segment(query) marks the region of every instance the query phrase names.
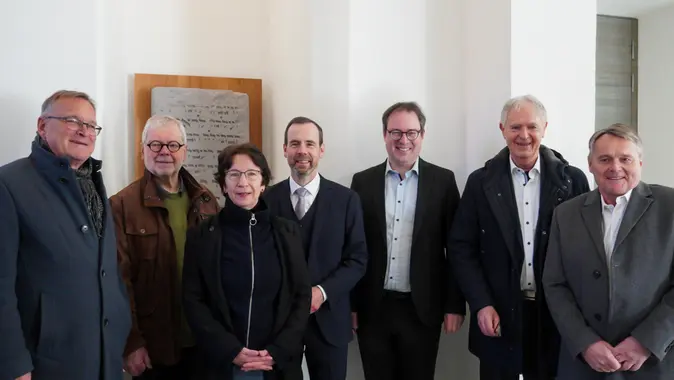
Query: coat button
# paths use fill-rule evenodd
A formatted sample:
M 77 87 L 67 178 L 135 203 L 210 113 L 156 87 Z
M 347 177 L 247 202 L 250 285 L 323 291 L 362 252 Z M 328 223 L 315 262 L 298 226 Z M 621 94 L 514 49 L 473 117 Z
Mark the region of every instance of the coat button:
M 67 183 L 67 179 L 63 177 L 61 177 L 60 179 L 59 177 L 59 182 L 64 184 Z
M 594 314 L 594 318 L 598 321 L 601 321 L 602 320 L 602 316 L 601 315 L 597 313 L 598 314 Z
M 560 202 L 562 201 L 562 198 L 558 198 L 557 201 Z
M 599 270 L 595 270 L 594 272 L 593 270 L 593 276 L 595 279 L 599 279 L 601 276 L 601 272 Z
M 546 231 L 542 231 L 542 235 L 547 235 L 547 232 Z
M 102 270 L 101 272 L 101 276 L 104 277 L 106 277 L 106 273 L 105 270 Z
M 142 228 L 141 227 L 140 232 L 141 234 L 145 234 L 145 232 L 146 230 Z
M 103 324 L 106 328 L 108 326 L 109 322 L 110 321 L 106 318 L 104 318 Z
M 210 226 L 209 229 L 210 232 L 214 231 L 214 226 Z
M 90 228 L 86 225 L 82 225 L 84 226 L 81 226 L 81 231 L 82 233 L 86 233 L 89 229 Z

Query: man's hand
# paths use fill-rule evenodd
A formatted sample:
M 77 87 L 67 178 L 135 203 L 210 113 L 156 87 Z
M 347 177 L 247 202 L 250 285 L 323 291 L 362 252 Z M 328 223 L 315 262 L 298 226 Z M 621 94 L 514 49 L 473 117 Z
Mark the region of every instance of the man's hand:
M 311 313 L 314 313 L 319 310 L 324 301 L 323 294 L 320 289 L 316 286 L 312 287 L 311 309 Z
M 124 368 L 131 376 L 135 377 L 139 376 L 147 369 L 151 369 L 152 367 L 150 359 L 147 351 L 143 346 L 127 356 L 126 360 L 125 358 Z
M 357 313 L 355 312 L 351 312 L 352 327 L 352 331 L 354 335 L 357 333 L 358 327 L 358 320 Z
M 638 371 L 651 354 L 650 351 L 643 347 L 635 338 L 630 336 L 624 340 L 613 349 L 614 356 L 621 364 L 620 371 Z
M 499 316 L 494 307 L 490 306 L 486 306 L 478 311 L 477 318 L 479 327 L 482 333 L 486 336 L 492 337 L 496 337 L 500 336 L 500 320 Z
M 243 348 L 241 352 L 237 355 L 233 361 L 233 363 L 239 367 L 244 371 L 248 371 L 261 370 L 268 371 L 272 370 L 274 363 L 273 359 L 266 350 L 259 351 Z
M 457 314 L 445 314 L 443 327 L 446 334 L 457 332 L 461 327 L 464 321 L 464 316 Z
M 18 380 L 31 380 L 32 378 L 31 373 L 26 373 L 28 374 L 25 374 L 15 379 Z
M 582 354 L 584 359 L 591 368 L 598 372 L 614 372 L 620 369 L 621 365 L 614 355 L 612 346 L 604 341 L 598 341 L 589 346 Z

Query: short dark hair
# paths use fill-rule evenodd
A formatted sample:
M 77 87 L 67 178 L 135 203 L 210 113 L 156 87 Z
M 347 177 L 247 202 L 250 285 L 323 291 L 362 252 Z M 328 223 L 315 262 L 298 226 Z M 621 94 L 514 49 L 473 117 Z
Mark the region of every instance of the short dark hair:
M 218 167 L 214 177 L 218 184 L 224 189 L 225 174 L 230 169 L 233 164 L 233 160 L 236 155 L 246 155 L 252 160 L 254 164 L 260 168 L 262 176 L 262 185 L 267 186 L 272 179 L 270 167 L 266 158 L 257 146 L 252 143 L 244 143 L 240 144 L 229 145 L 218 154 Z
M 285 129 L 284 136 L 284 145 L 288 145 L 288 132 L 290 127 L 294 124 L 311 124 L 315 125 L 318 130 L 319 136 L 319 145 L 323 145 L 323 131 L 320 125 L 311 119 L 307 117 L 302 116 L 298 116 L 293 118 L 287 125 Z
M 419 120 L 421 131 L 425 130 L 426 117 L 421 108 L 416 102 L 398 102 L 389 107 L 383 114 L 382 117 L 383 131 L 386 132 L 387 128 L 388 121 L 391 115 L 395 112 L 401 111 L 410 112 L 414 112 Z

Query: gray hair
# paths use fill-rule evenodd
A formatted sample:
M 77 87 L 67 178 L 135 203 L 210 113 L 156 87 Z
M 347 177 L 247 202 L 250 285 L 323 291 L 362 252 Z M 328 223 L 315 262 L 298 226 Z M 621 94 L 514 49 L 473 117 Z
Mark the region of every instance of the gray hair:
M 506 124 L 508 115 L 510 111 L 514 109 L 518 109 L 527 103 L 531 104 L 535 107 L 538 117 L 541 119 L 543 123 L 547 123 L 547 112 L 544 106 L 540 100 L 534 96 L 528 94 L 526 95 L 514 97 L 508 100 L 503 107 L 501 115 L 501 123 L 504 127 Z
M 185 144 L 187 140 L 186 131 L 183 123 L 178 119 L 171 116 L 165 115 L 154 115 L 148 119 L 144 127 L 142 134 L 141 144 L 145 144 L 147 136 L 149 130 L 166 126 L 173 124 L 179 127 L 182 137 L 181 143 Z
M 632 142 L 636 146 L 639 159 L 642 159 L 643 151 L 643 145 L 640 138 L 633 130 L 633 129 L 626 125 L 621 123 L 615 123 L 606 128 L 596 131 L 591 137 L 588 142 L 589 152 L 588 158 L 591 157 L 597 140 L 604 135 L 609 135 L 623 139 Z
M 83 92 L 70 90 L 59 90 L 51 95 L 43 102 L 41 110 L 42 114 L 46 113 L 50 109 L 54 103 L 60 99 L 82 99 L 87 101 L 93 108 L 96 112 L 96 107 L 95 103 L 91 97 L 87 94 Z

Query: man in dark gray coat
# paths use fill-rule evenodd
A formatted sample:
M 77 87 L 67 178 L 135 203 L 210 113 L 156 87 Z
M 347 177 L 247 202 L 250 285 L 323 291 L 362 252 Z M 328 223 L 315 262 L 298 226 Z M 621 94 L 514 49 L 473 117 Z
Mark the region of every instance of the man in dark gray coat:
M 58 91 L 45 100 L 37 125 L 37 134 L 29 156 L 0 167 L 0 379 L 41 380 L 122 380 L 122 354 L 130 326 L 130 313 L 128 299 L 117 268 L 115 231 L 100 171 L 102 163 L 91 157 L 100 128 L 96 123 L 95 105 L 87 94 L 71 91 Z
M 559 380 L 629 379 L 634 380 L 670 380 L 674 378 L 674 356 L 669 352 L 674 345 L 674 220 L 674 189 L 641 182 L 642 151 L 640 138 L 626 126 L 617 124 L 595 133 L 590 140 L 589 167 L 599 188 L 562 204 L 555 209 L 543 278 L 549 308 L 562 337 L 558 376 Z

